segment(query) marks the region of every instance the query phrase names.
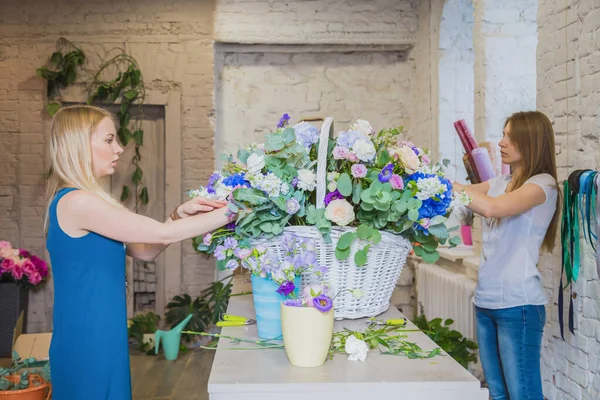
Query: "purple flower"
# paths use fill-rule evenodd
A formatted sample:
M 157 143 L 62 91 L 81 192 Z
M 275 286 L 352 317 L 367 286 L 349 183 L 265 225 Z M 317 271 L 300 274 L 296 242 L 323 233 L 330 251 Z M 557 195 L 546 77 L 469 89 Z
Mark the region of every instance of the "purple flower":
M 224 242 L 224 245 L 225 249 L 234 249 L 238 247 L 238 243 L 237 240 L 232 237 L 227 237 Z
M 295 287 L 294 283 L 290 281 L 287 281 L 282 283 L 276 291 L 278 293 L 284 296 L 288 296 L 289 295 L 294 291 Z
M 351 168 L 351 172 L 354 178 L 364 178 L 367 174 L 367 168 L 362 164 L 353 164 Z
M 209 246 L 211 246 L 210 245 L 212 241 L 212 234 L 210 233 L 208 233 L 203 236 L 203 241 L 204 245 Z
M 336 146 L 333 150 L 333 155 L 334 159 L 338 160 L 342 160 L 347 158 L 349 154 L 349 152 L 348 148 L 341 146 Z
M 215 194 L 216 192 L 215 188 L 214 187 L 215 183 L 217 182 L 220 177 L 220 175 L 217 171 L 210 176 L 207 187 L 206 188 L 209 194 Z
M 244 259 L 248 258 L 252 253 L 252 249 L 248 248 L 241 248 L 239 247 L 234 250 L 234 255 L 238 258 L 243 260 Z
M 330 202 L 334 200 L 343 199 L 344 199 L 344 197 L 336 188 L 336 190 L 327 194 L 324 200 L 325 205 L 329 205 Z
M 426 229 L 428 229 L 430 225 L 430 219 L 428 218 L 423 218 L 419 223 L 419 225 Z
M 284 113 L 281 117 L 278 124 L 277 123 L 277 128 L 284 128 L 288 123 L 290 119 L 290 116 L 286 113 Z
M 283 305 L 287 306 L 296 307 L 302 307 L 303 302 L 302 299 L 288 299 L 283 302 Z
M 299 201 L 294 198 L 292 198 L 286 201 L 286 210 L 288 214 L 293 215 L 297 213 L 300 209 L 300 206 Z
M 307 122 L 300 122 L 294 126 L 294 129 L 297 143 L 301 144 L 306 147 L 309 147 L 316 143 L 319 139 L 319 130 L 313 125 Z
M 225 229 L 230 230 L 235 230 L 236 225 L 235 221 L 228 223 L 225 227 Z
M 238 261 L 231 259 L 226 264 L 225 268 L 229 270 L 235 270 L 239 265 Z
M 294 188 L 297 186 L 298 182 L 298 178 L 296 177 L 292 179 L 291 184 Z
M 412 147 L 413 153 L 414 151 L 417 156 L 419 155 L 419 149 L 416 147 Z
M 214 255 L 217 260 L 221 261 L 225 260 L 226 256 L 225 251 L 226 253 L 226 249 L 224 246 L 220 245 L 216 247 L 214 251 Z
M 26 250 L 22 249 L 19 249 L 19 257 L 22 258 L 28 258 L 30 257 L 30 253 Z
M 388 165 L 384 167 L 379 175 L 378 174 L 379 181 L 383 183 L 388 182 L 391 178 L 393 174 L 393 164 L 388 164 Z
M 320 295 L 314 298 L 313 299 L 313 304 L 316 309 L 322 312 L 326 312 L 330 310 L 332 307 L 332 302 L 331 298 L 323 294 L 320 294 Z
M 400 190 L 404 189 L 404 183 L 402 177 L 396 174 L 393 174 L 389 181 L 393 189 Z

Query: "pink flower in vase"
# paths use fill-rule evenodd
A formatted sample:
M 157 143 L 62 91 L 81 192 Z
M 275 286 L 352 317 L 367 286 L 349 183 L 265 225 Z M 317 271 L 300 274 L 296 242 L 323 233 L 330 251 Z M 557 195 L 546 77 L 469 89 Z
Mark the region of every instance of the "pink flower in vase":
M 35 271 L 27 276 L 30 283 L 34 285 L 38 285 L 42 280 L 42 276 L 36 271 Z
M 23 249 L 19 249 L 19 257 L 22 258 L 29 258 L 31 255 L 27 250 Z
M 48 273 L 48 268 L 46 262 L 34 255 L 32 255 L 30 259 L 31 259 L 31 261 L 35 266 L 37 270 L 40 274 L 42 278 L 43 278 L 47 277 Z
M 24 273 L 29 276 L 30 275 L 35 272 L 37 273 L 37 269 L 33 262 L 29 259 L 25 259 L 22 264 L 21 266 L 23 273 Z
M 13 268 L 12 270 L 12 274 L 15 280 L 21 280 L 23 276 L 23 270 L 22 266 L 17 263 L 15 263 Z
M 4 241 L 0 241 L 0 249 L 6 248 L 11 249 L 12 249 L 12 247 L 10 243 L 11 242 Z
M 13 259 L 11 258 L 4 258 L 0 264 L 0 269 L 3 273 L 6 272 L 12 272 L 12 271 L 14 268 L 15 264 Z

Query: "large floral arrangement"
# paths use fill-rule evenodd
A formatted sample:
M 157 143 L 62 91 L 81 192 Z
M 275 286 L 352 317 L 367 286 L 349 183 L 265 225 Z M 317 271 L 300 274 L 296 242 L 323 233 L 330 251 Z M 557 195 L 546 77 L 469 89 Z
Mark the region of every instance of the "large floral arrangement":
M 14 249 L 9 242 L 4 241 L 0 241 L 0 282 L 15 282 L 19 285 L 26 287 L 37 287 L 48 277 L 48 268 L 46 262 L 24 249 Z
M 241 212 L 235 222 L 222 229 L 194 240 L 198 252 L 218 255 L 220 268 L 236 266 L 235 255 L 219 257 L 222 248 L 233 239 L 243 247 L 250 247 L 249 238 L 269 238 L 281 234 L 287 225 L 311 225 L 317 228 L 328 243 L 332 227 L 356 227 L 358 231 L 345 234 L 337 243 L 336 255 L 339 260 L 349 257 L 352 241 L 361 239 L 376 245 L 381 239 L 380 230 L 405 236 L 412 243 L 416 254 L 431 262 L 438 260 L 437 246 L 448 242 L 452 246 L 459 244 L 459 238 L 450 236 L 445 223 L 454 203 L 467 204 L 469 199 L 463 194 L 453 194 L 451 182 L 444 177 L 444 164 L 430 162 L 430 152 L 403 139 L 402 128 L 387 129 L 376 132 L 367 121 L 358 119 L 348 130 L 338 132 L 335 138 L 329 139 L 327 159 L 327 191 L 324 208 L 316 209 L 316 170 L 319 129 L 306 121 L 289 126 L 290 117 L 285 113 L 272 133 L 266 134 L 264 144 L 254 144 L 238 150 L 236 159 L 231 155 L 225 155 L 223 168 L 211 176 L 207 185 L 189 192 L 191 197 L 200 196 L 219 199 L 231 199 L 230 206 L 233 212 Z M 364 265 L 370 244 L 366 244 L 355 256 L 356 265 Z

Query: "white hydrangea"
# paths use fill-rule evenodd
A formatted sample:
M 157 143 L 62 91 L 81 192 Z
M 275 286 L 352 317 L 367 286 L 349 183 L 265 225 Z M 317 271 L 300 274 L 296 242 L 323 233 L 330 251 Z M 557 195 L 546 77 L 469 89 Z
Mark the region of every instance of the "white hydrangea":
M 420 200 L 426 200 L 430 198 L 442 195 L 447 189 L 446 185 L 445 185 L 436 177 L 431 177 L 427 178 L 421 178 L 417 180 L 417 187 L 418 191 L 415 197 Z
M 252 175 L 248 178 L 250 182 L 252 187 L 259 189 L 267 193 L 271 197 L 279 197 L 281 193 L 282 187 L 284 183 L 274 174 L 270 172 L 265 175 L 262 174 Z M 289 187 L 285 184 L 288 190 L 289 192 Z
M 453 192 L 453 196 L 449 208 L 450 209 L 452 210 L 458 207 L 465 207 L 469 205 L 471 203 L 472 199 L 464 190 L 460 192 Z
M 355 154 L 358 159 L 364 162 L 370 162 L 375 158 L 376 154 L 376 150 L 374 144 L 370 141 L 359 139 L 354 144 L 352 148 L 353 153 Z
M 311 170 L 306 169 L 298 170 L 298 185 L 297 183 L 298 188 L 307 191 L 313 191 L 316 187 L 316 173 Z

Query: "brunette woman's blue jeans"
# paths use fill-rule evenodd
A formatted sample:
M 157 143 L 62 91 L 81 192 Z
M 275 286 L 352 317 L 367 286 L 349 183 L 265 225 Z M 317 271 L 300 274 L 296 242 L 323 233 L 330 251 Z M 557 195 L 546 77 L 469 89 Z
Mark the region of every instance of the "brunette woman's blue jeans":
M 476 307 L 476 324 L 477 338 L 483 370 L 492 400 L 543 400 L 542 383 L 540 368 L 540 356 L 542 336 L 546 318 L 544 306 L 527 305 L 502 309 L 488 309 Z

